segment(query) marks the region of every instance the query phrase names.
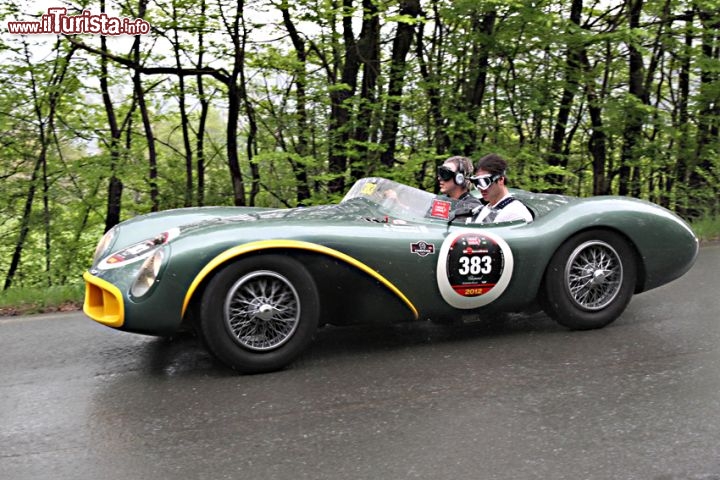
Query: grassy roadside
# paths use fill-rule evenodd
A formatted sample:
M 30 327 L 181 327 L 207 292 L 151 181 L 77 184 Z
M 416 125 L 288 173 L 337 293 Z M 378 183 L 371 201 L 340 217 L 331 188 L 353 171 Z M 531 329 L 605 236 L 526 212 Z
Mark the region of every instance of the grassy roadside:
M 705 242 L 715 242 L 720 241 L 720 217 L 713 218 L 709 218 L 696 220 L 691 225 L 691 227 L 702 243 Z
M 0 317 L 7 316 L 68 311 L 73 311 L 81 309 L 84 295 L 84 285 L 81 281 L 76 284 L 71 285 L 39 288 L 12 288 L 5 291 L 0 291 Z M 720 217 L 712 219 L 705 219 L 697 221 L 692 224 L 693 229 L 700 239 L 701 243 L 716 242 L 720 241 Z
M 0 316 L 7 316 L 68 311 L 73 311 L 81 309 L 84 295 L 84 284 L 80 282 L 72 285 L 49 287 L 21 288 L 13 288 L 0 292 Z

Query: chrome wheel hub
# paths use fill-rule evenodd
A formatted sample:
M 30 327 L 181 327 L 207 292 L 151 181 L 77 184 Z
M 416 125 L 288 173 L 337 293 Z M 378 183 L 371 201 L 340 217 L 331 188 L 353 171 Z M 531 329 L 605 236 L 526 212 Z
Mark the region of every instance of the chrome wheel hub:
M 275 310 L 272 305 L 266 304 L 262 304 L 255 312 L 254 317 L 261 321 L 270 321 L 273 317 Z

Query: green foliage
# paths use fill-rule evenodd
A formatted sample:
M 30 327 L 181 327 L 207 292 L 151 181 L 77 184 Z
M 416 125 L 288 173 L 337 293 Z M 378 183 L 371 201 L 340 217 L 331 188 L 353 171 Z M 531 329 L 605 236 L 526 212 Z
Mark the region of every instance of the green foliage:
M 331 186 L 341 178 L 347 187 L 362 174 L 384 176 L 431 191 L 436 187 L 435 167 L 449 155 L 468 154 L 474 159 L 496 151 L 510 160 L 510 185 L 540 192 L 560 185 L 565 193 L 584 196 L 595 193 L 591 142 L 603 136 L 601 173 L 613 193 L 626 175 L 639 180 L 638 195 L 671 207 L 688 218 L 715 218 L 719 211 L 720 175 L 717 107 L 720 89 L 717 36 L 708 15 L 696 15 L 691 24 L 682 19 L 688 11 L 714 10 L 708 2 L 670 2 L 644 2 L 640 29 L 630 29 L 617 3 L 586 5 L 578 25 L 570 21 L 570 1 L 422 0 L 419 16 L 401 12 L 398 3 L 376 2 L 381 24 L 378 38 L 360 38 L 362 19 L 368 19 L 358 0 L 346 7 L 328 0 L 299 0 L 295 2 L 248 1 L 240 11 L 236 2 L 162 1 L 150 3 L 145 16 L 155 30 L 140 39 L 140 65 L 132 65 L 131 38 L 109 39 L 113 57 L 108 60 L 110 97 L 122 136 L 113 146 L 100 87 L 99 39 L 90 35 L 78 35 L 79 48 L 64 37 L 7 35 L 0 39 L 0 182 L 0 275 L 8 277 L 11 259 L 27 225 L 27 232 L 14 285 L 25 288 L 75 282 L 85 268 L 108 215 L 108 187 L 111 176 L 122 182 L 121 219 L 148 212 L 152 208 L 151 185 L 157 185 L 159 209 L 184 207 L 189 182 L 191 203 L 231 205 L 234 198 L 227 143 L 229 97 L 236 94 L 240 109 L 236 141 L 247 200 L 253 184 L 259 188 L 254 205 L 273 207 L 321 204 L 339 200 L 345 192 L 332 192 Z M 134 67 L 143 68 L 141 83 L 149 111 L 157 163 L 157 179 L 151 179 L 148 144 L 132 82 Z M 396 36 L 404 27 L 413 27 L 412 42 L 404 59 L 400 93 L 389 91 Z M 647 99 L 629 95 L 629 45 L 642 54 Z M 31 19 L 37 7 L 24 8 L 12 0 L 0 0 L 0 19 Z M 560 152 L 551 152 L 562 102 L 570 97 Z M 286 6 L 305 50 L 297 51 L 277 7 Z M 108 11 L 133 16 L 123 2 L 109 1 Z M 395 117 L 399 125 L 393 139 L 384 138 L 386 123 Z M 374 40 L 379 47 L 379 63 L 364 63 Z M 636 120 L 641 127 L 635 138 L 627 139 L 629 120 Z M 201 144 L 201 100 L 209 102 Z M 681 89 L 681 72 L 690 76 L 686 99 Z M 634 141 L 630 159 L 622 155 L 627 140 Z M 28 216 L 24 210 L 33 187 L 35 196 Z M 58 77 L 72 48 L 67 74 Z M 590 118 L 590 106 L 599 108 L 599 118 Z M 180 116 L 180 98 L 184 99 L 187 117 Z M 353 31 L 344 31 L 343 19 L 350 19 Z M 199 183 L 201 153 L 204 185 Z M 391 164 L 385 156 L 393 142 Z M 39 164 L 40 152 L 46 152 L 45 164 Z M 692 44 L 686 47 L 686 34 L 693 35 Z M 562 161 L 549 164 L 550 153 Z M 181 127 L 187 127 L 189 148 Z

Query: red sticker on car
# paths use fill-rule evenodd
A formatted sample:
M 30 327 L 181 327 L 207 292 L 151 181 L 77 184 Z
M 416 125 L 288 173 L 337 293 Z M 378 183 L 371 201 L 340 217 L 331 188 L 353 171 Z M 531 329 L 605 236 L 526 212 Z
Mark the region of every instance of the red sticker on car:
M 440 200 L 433 200 L 432 206 L 430 212 L 430 216 L 436 218 L 448 219 L 451 209 L 452 204 L 448 201 Z

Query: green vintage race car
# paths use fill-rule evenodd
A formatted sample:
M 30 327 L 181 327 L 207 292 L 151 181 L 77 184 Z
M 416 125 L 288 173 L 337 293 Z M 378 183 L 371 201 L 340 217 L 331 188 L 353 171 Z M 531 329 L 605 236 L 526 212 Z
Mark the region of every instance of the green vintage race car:
M 646 201 L 620 197 L 579 198 L 514 191 L 535 216 L 532 223 L 468 224 L 447 199 L 382 178 L 359 179 L 339 204 L 304 208 L 276 209 L 233 207 L 186 208 L 144 215 L 125 221 L 107 232 L 99 243 L 90 270 L 85 273 L 86 289 L 84 312 L 95 321 L 124 331 L 163 336 L 191 326 L 220 361 L 241 372 L 266 372 L 284 367 L 306 348 L 320 325 L 491 317 L 499 312 L 517 312 L 541 307 L 549 316 L 570 329 L 602 328 L 620 316 L 634 293 L 643 292 L 677 279 L 692 267 L 698 251 L 698 240 L 688 225 L 672 212 Z

